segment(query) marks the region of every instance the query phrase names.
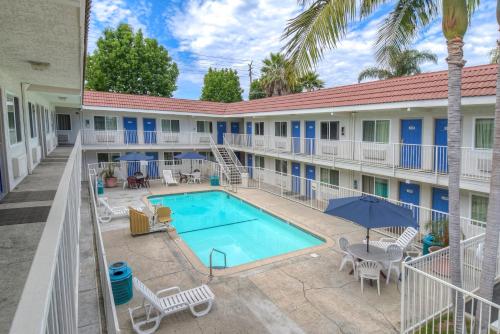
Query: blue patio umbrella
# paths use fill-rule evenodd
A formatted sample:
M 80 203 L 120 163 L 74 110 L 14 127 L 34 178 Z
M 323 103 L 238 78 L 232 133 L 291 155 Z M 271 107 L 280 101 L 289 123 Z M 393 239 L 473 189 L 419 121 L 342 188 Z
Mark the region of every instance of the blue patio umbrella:
M 154 159 L 153 156 L 149 156 L 141 153 L 133 152 L 134 153 L 129 153 L 120 157 L 114 160 L 118 161 L 139 161 L 152 160 Z
M 181 153 L 174 156 L 175 159 L 183 160 L 206 160 L 206 157 L 196 152 L 183 152 L 185 153 Z M 192 161 L 191 162 L 191 173 L 192 171 Z
M 385 200 L 371 196 L 365 195 L 352 197 L 335 199 L 330 200 L 328 206 L 324 212 L 327 214 L 343 218 L 350 221 L 367 228 L 367 251 L 369 251 L 369 230 L 373 228 L 410 226 L 418 229 L 418 224 L 413 216 L 412 211 L 408 208 L 393 204 Z

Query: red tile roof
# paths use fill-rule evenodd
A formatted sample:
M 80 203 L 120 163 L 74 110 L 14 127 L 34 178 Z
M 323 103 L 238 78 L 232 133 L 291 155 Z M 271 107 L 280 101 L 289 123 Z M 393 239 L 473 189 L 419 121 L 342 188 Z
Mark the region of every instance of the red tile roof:
M 221 103 L 171 98 L 153 97 L 149 96 L 86 91 L 84 95 L 84 105 L 88 107 L 94 106 L 133 109 L 221 114 L 231 114 L 265 112 L 363 105 L 411 101 L 441 99 L 447 98 L 447 71 L 439 71 L 404 77 L 336 87 L 310 92 L 231 103 Z M 495 96 L 497 65 L 480 65 L 482 66 L 467 67 L 463 69 L 462 92 L 462 97 Z

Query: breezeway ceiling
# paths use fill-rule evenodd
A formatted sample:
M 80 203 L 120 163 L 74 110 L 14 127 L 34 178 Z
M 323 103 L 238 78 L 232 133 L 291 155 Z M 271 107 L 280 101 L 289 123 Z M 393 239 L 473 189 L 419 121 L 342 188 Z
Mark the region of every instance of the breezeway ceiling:
M 82 82 L 81 73 L 84 23 L 82 11 L 84 11 L 83 1 L 77 0 L 10 0 L 0 9 L 0 70 L 17 81 L 25 82 L 41 86 L 58 87 L 65 89 L 74 89 L 80 91 Z M 30 62 L 49 63 L 47 68 L 40 70 L 34 70 Z

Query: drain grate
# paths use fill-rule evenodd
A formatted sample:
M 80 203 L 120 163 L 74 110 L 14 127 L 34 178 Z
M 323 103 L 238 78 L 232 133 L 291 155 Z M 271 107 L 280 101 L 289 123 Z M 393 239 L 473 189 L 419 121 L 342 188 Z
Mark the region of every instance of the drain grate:
M 32 223 L 39 222 L 46 222 L 51 206 L 44 206 L 40 207 L 33 207 L 9 209 L 4 209 L 0 210 L 0 226 Z
M 41 191 L 22 191 L 16 192 L 16 191 L 8 193 L 0 202 L 1 204 L 10 203 L 32 202 L 39 201 L 46 201 L 53 200 L 56 194 L 56 190 L 45 190 Z

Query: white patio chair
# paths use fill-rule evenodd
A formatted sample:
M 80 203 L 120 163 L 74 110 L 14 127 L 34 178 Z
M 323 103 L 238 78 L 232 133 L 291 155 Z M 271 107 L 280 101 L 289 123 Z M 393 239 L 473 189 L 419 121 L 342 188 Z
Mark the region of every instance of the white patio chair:
M 390 276 L 392 270 L 396 271 L 396 277 L 399 278 L 401 270 L 400 271 L 401 263 L 401 262 L 403 258 L 403 251 L 398 245 L 392 244 L 387 248 L 386 252 L 388 256 L 388 261 L 383 262 L 382 264 L 387 271 L 387 275 L 386 284 L 389 284 Z
M 339 271 L 342 271 L 343 268 L 346 263 L 351 263 L 354 273 L 356 270 L 355 260 L 354 258 L 348 251 L 349 241 L 344 237 L 342 237 L 338 239 L 339 246 L 343 254 L 343 256 L 339 267 Z
M 364 292 L 364 279 L 375 280 L 377 281 L 377 285 L 378 295 L 380 295 L 380 271 L 382 270 L 382 266 L 378 262 L 372 261 L 362 261 L 357 264 L 357 274 L 361 281 L 361 289 L 362 295 Z
M 193 172 L 192 175 L 192 182 L 195 183 L 201 183 L 201 172 L 197 171 L 199 172 Z
M 403 251 L 408 248 L 415 237 L 417 236 L 418 232 L 415 228 L 411 227 L 407 227 L 403 233 L 397 239 L 393 238 L 382 238 L 377 241 L 370 241 L 370 245 L 376 246 L 385 250 L 389 247 L 389 245 L 395 244 L 399 246 Z M 366 243 L 366 240 L 363 241 Z
M 172 170 L 163 170 L 163 182 L 167 187 L 170 185 L 177 185 L 179 184 L 173 175 Z
M 206 284 L 189 290 L 183 291 L 176 287 L 160 290 L 154 293 L 137 278 L 133 277 L 133 283 L 135 290 L 143 296 L 143 300 L 142 305 L 134 308 L 129 308 L 129 312 L 133 328 L 136 333 L 143 334 L 150 334 L 155 332 L 158 328 L 163 317 L 188 309 L 196 317 L 200 317 L 206 315 L 211 310 L 215 297 L 211 290 Z M 145 320 L 137 320 L 137 313 L 142 310 L 145 314 Z M 208 305 L 203 309 L 198 311 L 194 308 L 204 304 Z
M 112 208 L 108 202 L 106 197 L 99 197 L 98 200 L 101 205 L 103 205 L 104 209 L 103 215 L 100 216 L 99 219 L 102 223 L 106 223 L 110 221 L 114 218 L 118 218 L 127 217 L 129 213 L 129 212 L 128 208 L 124 206 L 113 207 Z
M 122 182 L 122 189 L 124 189 L 126 188 L 128 184 L 127 177 L 128 177 L 126 167 L 122 166 L 121 166 L 118 171 L 119 180 Z

